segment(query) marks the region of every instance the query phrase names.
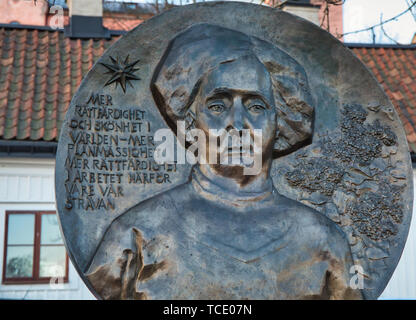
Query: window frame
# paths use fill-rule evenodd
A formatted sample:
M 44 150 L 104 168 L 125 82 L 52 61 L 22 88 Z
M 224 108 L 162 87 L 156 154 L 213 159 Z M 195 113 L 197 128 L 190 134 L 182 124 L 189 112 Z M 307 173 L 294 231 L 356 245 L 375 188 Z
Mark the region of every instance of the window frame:
M 41 235 L 42 233 L 41 224 L 42 215 L 47 214 L 56 214 L 56 211 L 49 211 L 41 210 L 37 211 L 29 210 L 21 210 L 17 211 L 5 211 L 5 219 L 4 242 L 3 261 L 2 284 L 8 285 L 25 284 L 48 284 L 55 277 L 39 277 L 40 261 Z M 13 214 L 35 214 L 34 233 L 34 242 L 33 247 L 34 247 L 32 271 L 32 277 L 10 278 L 6 278 L 8 242 L 7 244 L 9 228 L 9 216 Z M 65 275 L 63 278 L 63 283 L 68 283 L 69 264 L 69 260 L 65 245 L 61 244 L 65 249 Z M 48 245 L 51 246 L 59 246 L 57 245 Z

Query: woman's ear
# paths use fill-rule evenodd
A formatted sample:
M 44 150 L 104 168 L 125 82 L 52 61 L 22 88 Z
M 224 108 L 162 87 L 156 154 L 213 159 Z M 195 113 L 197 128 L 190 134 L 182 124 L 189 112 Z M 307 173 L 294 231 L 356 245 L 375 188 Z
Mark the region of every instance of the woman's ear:
M 274 152 L 281 153 L 291 148 L 291 146 L 287 141 L 285 138 L 280 135 L 280 131 L 278 128 L 276 131 L 276 136 L 274 146 Z
M 196 123 L 195 125 L 196 119 L 195 102 L 197 99 L 194 100 L 194 101 L 188 109 L 185 115 L 185 119 L 184 117 L 185 122 L 186 130 L 191 130 L 195 128 L 196 128 Z
M 195 125 L 196 118 L 195 114 L 191 108 L 189 108 L 187 112 L 184 120 L 185 120 L 186 131 L 187 130 L 191 130 L 197 127 Z

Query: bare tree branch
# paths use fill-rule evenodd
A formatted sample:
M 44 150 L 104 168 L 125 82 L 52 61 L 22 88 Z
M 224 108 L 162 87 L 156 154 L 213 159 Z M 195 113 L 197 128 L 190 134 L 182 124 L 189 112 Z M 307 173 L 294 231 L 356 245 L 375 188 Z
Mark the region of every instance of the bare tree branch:
M 289 1 L 290 0 L 282 0 L 284 1 L 279 1 L 277 5 L 276 6 L 276 7 L 281 8 L 285 3 Z
M 416 21 L 416 8 L 412 8 L 410 11 L 415 21 Z M 412 3 L 411 0 L 406 0 L 406 4 L 410 7 Z
M 383 24 L 381 24 L 380 27 L 382 31 L 385 36 L 396 44 L 398 45 L 402 45 L 402 44 L 395 40 L 395 39 L 388 35 L 383 26 Z M 384 20 L 382 20 L 383 15 L 381 12 L 380 17 L 380 22 Z
M 374 30 L 374 28 L 379 27 L 387 23 L 397 19 L 398 18 L 410 11 L 416 6 L 416 0 L 411 3 L 411 4 L 406 10 L 391 18 L 381 22 L 373 26 L 358 30 L 345 33 L 342 34 L 341 37 L 346 35 L 358 33 L 368 31 Z
M 372 28 L 371 29 L 372 37 L 372 41 L 374 45 L 376 42 L 376 36 L 374 31 L 374 27 Z

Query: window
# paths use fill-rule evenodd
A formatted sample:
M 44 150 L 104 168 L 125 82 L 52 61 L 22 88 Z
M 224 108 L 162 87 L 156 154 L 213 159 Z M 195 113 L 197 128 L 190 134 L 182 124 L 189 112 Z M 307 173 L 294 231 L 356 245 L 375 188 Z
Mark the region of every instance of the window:
M 68 259 L 59 228 L 57 217 L 55 212 L 20 212 L 6 212 L 5 245 L 4 252 L 3 275 L 3 284 L 19 284 L 48 283 L 53 278 L 63 278 L 67 283 L 68 275 Z

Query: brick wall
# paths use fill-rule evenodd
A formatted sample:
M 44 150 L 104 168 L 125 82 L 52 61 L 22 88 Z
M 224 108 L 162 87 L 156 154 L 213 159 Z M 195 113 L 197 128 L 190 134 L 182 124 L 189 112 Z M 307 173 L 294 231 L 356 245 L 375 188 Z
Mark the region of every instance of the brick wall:
M 343 33 L 343 16 L 342 5 L 328 5 L 329 15 L 329 29 L 332 34 L 337 37 Z M 325 16 L 325 10 L 326 6 L 323 0 L 311 0 L 311 3 L 314 4 L 321 5 L 319 12 L 319 18 L 320 24 L 323 22 L 322 26 L 326 31 L 328 26 L 328 22 Z
M 37 0 L 35 5 L 35 0 L 0 0 L 0 24 L 7 24 L 16 22 L 23 25 L 29 25 L 44 26 L 46 23 L 46 18 L 48 10 L 48 3 L 44 0 Z

